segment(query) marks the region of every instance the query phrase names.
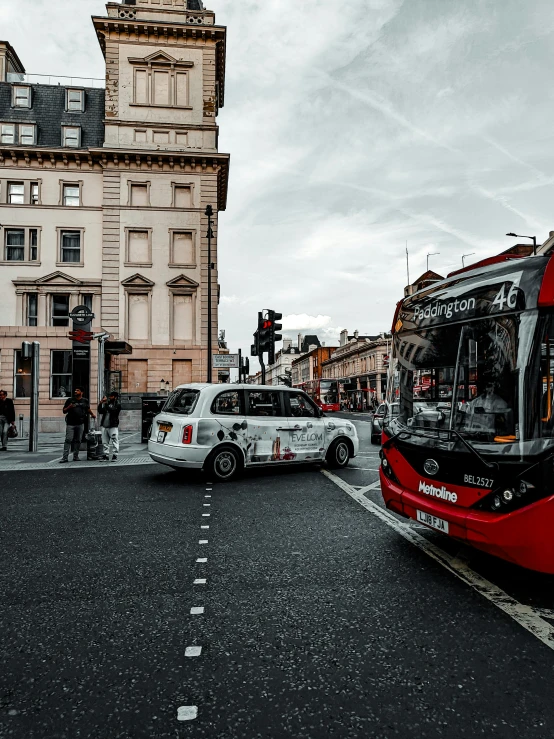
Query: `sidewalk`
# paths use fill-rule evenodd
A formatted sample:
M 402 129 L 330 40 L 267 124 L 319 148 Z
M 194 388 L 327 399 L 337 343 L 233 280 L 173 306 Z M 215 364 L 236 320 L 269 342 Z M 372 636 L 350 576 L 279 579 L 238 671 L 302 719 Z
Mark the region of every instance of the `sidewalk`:
M 147 445 L 140 442 L 140 432 L 120 432 L 120 450 L 117 462 L 91 461 L 86 461 L 87 453 L 83 449 L 80 453 L 81 462 L 70 462 L 66 465 L 58 465 L 62 456 L 65 433 L 40 433 L 38 441 L 38 452 L 32 453 L 28 451 L 29 438 L 20 438 L 8 441 L 8 452 L 0 452 L 0 472 L 5 471 L 52 469 L 56 468 L 66 470 L 105 466 L 115 467 L 120 466 L 143 464 L 154 464 L 147 452 Z

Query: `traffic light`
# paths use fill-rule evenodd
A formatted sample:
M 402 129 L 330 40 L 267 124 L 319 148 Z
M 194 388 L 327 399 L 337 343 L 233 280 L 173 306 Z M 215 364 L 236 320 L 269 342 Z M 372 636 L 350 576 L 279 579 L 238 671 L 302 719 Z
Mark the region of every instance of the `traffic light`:
M 259 312 L 258 317 L 258 356 L 261 356 L 265 351 L 269 352 L 270 351 L 272 336 L 272 321 L 268 318 L 264 318 L 263 312 Z
M 269 351 L 268 364 L 271 365 L 275 363 L 275 343 L 282 340 L 282 335 L 276 332 L 282 329 L 282 324 L 275 322 L 282 319 L 282 313 L 275 312 L 274 310 L 268 310 L 268 319 L 270 334 L 270 345 L 268 351 Z
M 243 367 L 242 367 L 245 380 L 246 380 L 246 378 L 250 373 L 250 371 L 249 358 L 247 357 L 243 359 Z
M 258 332 L 257 330 L 254 334 L 254 342 L 251 346 L 251 356 L 259 356 L 258 339 Z

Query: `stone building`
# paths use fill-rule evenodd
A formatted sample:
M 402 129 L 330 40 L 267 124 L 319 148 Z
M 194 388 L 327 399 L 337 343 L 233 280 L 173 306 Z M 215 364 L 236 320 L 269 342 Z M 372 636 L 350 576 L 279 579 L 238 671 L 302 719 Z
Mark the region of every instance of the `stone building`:
M 356 330 L 351 337 L 345 329 L 340 335 L 340 345 L 334 352 L 330 358 L 322 364 L 322 378 L 327 379 L 337 379 L 342 400 L 361 410 L 367 409 L 371 401 L 378 403 L 385 399 L 388 366 L 391 347 L 391 335 L 384 333 L 377 336 L 361 336 Z
M 107 15 L 91 19 L 106 63 L 106 80 L 82 85 L 80 79 L 58 81 L 27 73 L 12 46 L 0 41 L 0 235 L 2 251 L 0 275 L 0 385 L 14 395 L 17 412 L 28 415 L 29 366 L 19 354 L 22 338 L 41 343 L 40 413 L 42 429 L 55 428 L 61 416 L 62 397 L 71 390 L 71 344 L 68 337 L 70 309 L 81 303 L 93 308 L 93 332 L 108 332 L 106 367 L 109 382 L 128 396 L 159 392 L 162 377 L 167 387 L 190 381 L 205 381 L 207 370 L 208 311 L 207 292 L 209 273 L 212 281 L 212 347 L 217 352 L 218 261 L 217 256 L 218 212 L 226 208 L 229 156 L 218 152 L 217 112 L 224 102 L 226 28 L 215 24 L 215 15 L 198 0 L 130 0 L 107 3 Z M 212 270 L 208 271 L 207 205 L 213 206 Z M 97 345 L 93 341 L 90 397 L 95 400 L 97 387 Z

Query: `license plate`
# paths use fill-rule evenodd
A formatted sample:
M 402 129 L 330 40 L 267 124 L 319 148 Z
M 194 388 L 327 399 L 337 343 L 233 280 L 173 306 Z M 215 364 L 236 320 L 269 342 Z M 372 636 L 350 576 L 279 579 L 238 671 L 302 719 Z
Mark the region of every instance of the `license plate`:
M 159 423 L 159 431 L 161 432 L 165 432 L 169 433 L 172 429 L 172 424 L 164 423 Z
M 166 436 L 166 432 L 164 431 L 159 431 L 157 437 L 158 444 L 159 443 L 164 443 Z
M 444 520 L 424 512 L 417 510 L 417 521 L 444 533 L 449 534 L 449 523 Z

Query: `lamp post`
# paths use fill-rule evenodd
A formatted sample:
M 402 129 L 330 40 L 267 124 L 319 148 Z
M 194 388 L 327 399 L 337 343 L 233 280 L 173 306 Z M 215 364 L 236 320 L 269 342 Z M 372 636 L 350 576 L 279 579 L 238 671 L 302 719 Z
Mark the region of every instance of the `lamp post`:
M 519 235 L 512 232 L 511 233 L 507 233 L 506 236 L 514 237 L 519 238 L 524 238 L 531 239 L 533 242 L 533 254 L 536 255 L 536 238 L 535 236 L 531 236 Z
M 438 253 L 427 253 L 427 271 L 429 271 L 429 258 L 430 256 L 439 255 L 440 253 L 436 252 Z
M 207 383 L 212 383 L 212 278 L 211 273 L 212 269 L 211 254 L 211 239 L 213 238 L 212 225 L 212 221 L 213 211 L 212 206 L 208 204 L 204 213 L 208 218 L 208 228 L 207 232 L 208 250 L 207 260 L 208 262 L 208 282 L 207 291 L 208 307 L 207 314 L 208 330 L 207 353 Z
M 462 267 L 465 268 L 465 264 L 464 261 L 465 257 L 467 257 L 476 254 L 474 253 L 470 253 L 462 255 Z

